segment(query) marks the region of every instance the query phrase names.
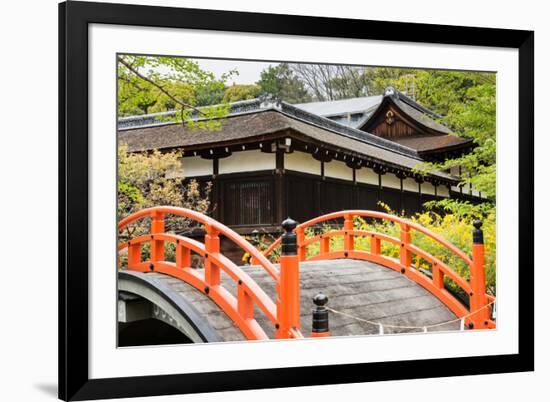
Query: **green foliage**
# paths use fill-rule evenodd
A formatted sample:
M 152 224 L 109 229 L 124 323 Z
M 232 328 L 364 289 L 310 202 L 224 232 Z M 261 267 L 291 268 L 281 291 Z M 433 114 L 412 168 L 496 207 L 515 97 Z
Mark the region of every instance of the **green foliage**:
M 204 213 L 208 212 L 210 206 L 209 195 L 211 188 L 210 182 L 202 190 L 194 179 L 184 183 L 180 159 L 181 155 L 176 152 L 160 152 L 156 150 L 151 153 L 128 153 L 125 145 L 121 145 L 118 151 L 118 188 L 117 211 L 119 220 L 144 208 L 162 205 L 181 207 L 187 208 Z M 188 229 L 190 223 L 183 219 L 169 216 L 166 220 L 167 231 L 182 232 Z M 143 233 L 148 230 L 149 221 L 143 220 L 130 228 L 121 236 L 131 236 Z
M 252 99 L 258 97 L 261 91 L 260 87 L 256 85 L 241 85 L 235 84 L 226 89 L 222 101 L 225 102 L 233 102 Z
M 450 213 L 443 216 L 430 212 L 425 212 L 411 217 L 412 221 L 417 223 L 450 242 L 471 256 L 472 249 L 472 238 L 473 218 Z M 465 262 L 448 249 L 429 237 L 413 230 L 411 234 L 411 243 L 439 259 L 445 263 L 465 279 L 469 279 L 470 275 L 469 268 Z M 496 235 L 495 214 L 486 215 L 483 225 L 486 257 L 486 289 L 488 293 L 495 294 L 496 272 Z M 400 225 L 389 221 L 368 219 L 356 217 L 354 223 L 355 229 L 382 233 L 400 239 Z M 387 242 L 381 242 L 381 254 L 392 258 L 399 259 L 400 249 L 397 245 Z M 370 251 L 370 237 L 357 237 L 354 244 L 356 250 Z M 431 264 L 418 256 L 413 255 L 413 265 L 419 269 L 431 270 Z M 341 230 L 341 226 L 336 228 L 326 225 L 316 230 L 311 229 L 305 234 L 308 237 L 333 230 Z M 331 250 L 343 250 L 343 237 L 336 237 L 331 239 Z M 307 248 L 308 257 L 318 254 L 319 250 L 319 242 Z M 461 289 L 453 282 L 446 279 L 447 284 L 456 290 Z M 388 213 L 394 213 L 388 209 Z
M 220 123 L 217 118 L 226 116 L 229 110 L 229 105 L 220 105 L 198 109 L 197 106 L 209 106 L 219 103 L 225 90 L 225 81 L 236 72 L 229 72 L 217 80 L 213 73 L 201 70 L 197 63 L 187 58 L 147 56 L 121 55 L 119 59 L 118 68 L 118 110 L 119 116 L 127 116 L 175 110 L 180 111 L 174 116 L 166 119 L 184 123 L 191 127 L 213 130 L 220 129 Z M 199 119 L 191 119 L 192 112 L 198 113 Z
M 425 173 L 435 170 L 446 170 L 459 165 L 462 172 L 461 185 L 471 184 L 494 202 L 496 197 L 496 75 L 492 73 L 457 71 L 401 69 L 391 68 L 372 68 L 367 71 L 370 90 L 374 93 L 381 93 L 385 87 L 392 86 L 415 97 L 416 101 L 428 108 L 442 115 L 440 122 L 449 127 L 455 135 L 473 139 L 475 147 L 471 153 L 439 163 L 423 163 L 416 167 L 417 172 Z
M 260 88 L 262 93 L 267 93 L 272 94 L 276 97 L 291 104 L 296 103 L 302 103 L 309 102 L 313 99 L 306 89 L 303 82 L 298 79 L 287 63 L 282 63 L 275 66 L 270 66 L 261 72 L 260 80 L 256 83 Z
M 360 97 L 366 96 L 368 93 L 368 84 L 367 77 L 365 74 L 365 69 L 360 67 L 338 66 L 338 73 L 330 82 L 334 99 L 342 99 Z
M 219 83 L 215 83 L 211 85 L 204 85 L 195 87 L 195 92 L 196 106 L 200 107 L 203 106 L 207 106 L 218 105 L 222 103 L 225 92 L 227 88 L 225 85 L 219 85 Z
M 461 185 L 471 185 L 488 197 L 490 203 L 494 203 L 496 196 L 496 77 L 495 73 L 378 67 L 366 67 L 290 64 L 282 64 L 262 71 L 262 78 L 258 83 L 264 91 L 273 93 L 287 101 L 290 97 L 281 95 L 280 77 L 289 73 L 291 85 L 303 92 L 307 92 L 316 100 L 340 99 L 358 96 L 383 94 L 385 87 L 392 86 L 414 98 L 417 102 L 443 116 L 439 121 L 449 127 L 455 135 L 473 139 L 475 148 L 471 153 L 439 163 L 422 163 L 415 168 L 418 172 L 424 174 L 434 170 L 447 170 L 453 167 L 461 167 Z
M 493 209 L 487 210 L 480 206 L 473 216 L 470 211 L 477 209 L 464 207 L 462 211 L 457 209 L 444 215 L 428 212 L 420 213 L 408 219 L 420 225 L 453 244 L 470 256 L 472 249 L 472 237 L 473 221 L 481 216 L 484 217 L 482 229 L 484 231 L 486 274 L 486 291 L 490 294 L 496 295 L 496 216 Z M 422 233 L 411 230 L 411 243 L 442 261 L 466 280 L 470 278 L 469 268 L 463 260 L 444 246 Z M 385 234 L 400 239 L 401 225 L 386 220 L 366 219 L 357 216 L 354 220 L 354 229 L 359 230 Z M 305 230 L 306 239 L 325 233 L 343 229 L 341 221 L 331 221 L 315 227 L 310 227 Z M 400 253 L 400 248 L 397 244 L 381 241 L 381 254 L 391 258 L 399 259 Z M 370 237 L 356 237 L 354 241 L 354 249 L 362 251 L 370 251 Z M 419 256 L 413 254 L 412 263 L 416 268 L 431 272 L 431 264 Z M 331 251 L 343 250 L 343 236 L 337 236 L 330 239 L 330 247 Z M 320 248 L 319 241 L 308 246 L 306 252 L 306 259 L 319 254 Z M 258 247 L 261 251 L 266 250 L 272 240 L 264 237 Z M 446 278 L 446 284 L 458 292 L 462 290 L 455 283 Z M 381 203 L 388 213 L 396 215 L 389 207 Z

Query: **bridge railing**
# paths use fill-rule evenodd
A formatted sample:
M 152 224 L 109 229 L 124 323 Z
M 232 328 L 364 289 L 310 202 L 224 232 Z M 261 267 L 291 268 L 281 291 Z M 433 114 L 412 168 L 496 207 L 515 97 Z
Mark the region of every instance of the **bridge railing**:
M 132 223 L 145 218 L 151 218 L 150 233 L 133 238 L 118 245 L 120 270 L 120 254 L 127 250 L 127 269 L 142 272 L 158 272 L 178 278 L 194 287 L 212 299 L 236 324 L 247 339 L 268 339 L 265 332 L 254 318 L 254 307 L 258 306 L 275 327 L 277 338 L 302 338 L 298 325 L 290 317 L 293 310 L 295 297 L 287 292 L 295 286 L 289 286 L 288 274 L 282 269 L 280 274 L 269 260 L 251 244 L 238 234 L 219 222 L 203 214 L 188 209 L 162 206 L 144 209 L 129 216 L 119 222 L 118 227 L 119 234 Z M 254 259 L 276 282 L 277 296 L 277 305 L 249 275 L 220 252 L 220 235 L 224 236 L 251 255 Z M 165 232 L 165 218 L 168 214 L 192 220 L 203 225 L 205 230 L 204 243 L 187 237 Z M 236 299 L 221 283 L 221 271 L 226 273 L 237 285 Z M 204 271 L 191 268 L 191 251 L 204 258 Z M 175 262 L 166 260 L 165 243 L 175 243 Z M 143 244 L 150 244 L 149 259 L 142 260 L 142 248 Z
M 495 322 L 490 319 L 490 305 L 495 299 L 486 293 L 485 262 L 483 238 L 480 220 L 474 223 L 474 238 L 471 257 L 451 243 L 416 223 L 396 216 L 376 211 L 354 210 L 348 210 L 327 214 L 310 220 L 298 225 L 295 230 L 297 238 L 298 261 L 307 261 L 346 258 L 365 260 L 380 264 L 400 272 L 425 288 L 441 300 L 457 317 L 465 317 L 465 321 L 469 328 L 495 328 Z M 459 258 L 470 268 L 470 279 L 466 280 L 444 262 L 411 242 L 411 231 L 419 232 L 431 239 Z M 376 232 L 354 229 L 354 217 L 374 218 L 397 223 L 401 229 L 399 238 Z M 343 219 L 343 228 L 306 238 L 305 230 L 319 224 L 336 219 Z M 445 278 L 449 279 L 461 288 L 469 297 L 469 308 L 445 288 Z M 431 277 L 411 265 L 413 254 L 431 264 Z M 399 246 L 399 259 L 384 255 L 381 251 L 381 242 L 387 242 Z M 358 237 L 370 237 L 370 251 L 356 250 L 354 240 Z M 330 239 L 343 236 L 343 250 L 331 250 Z M 319 254 L 307 257 L 307 247 L 315 243 L 319 243 Z M 282 242 L 279 238 L 262 253 L 268 257 Z M 253 263 L 259 262 L 253 258 Z

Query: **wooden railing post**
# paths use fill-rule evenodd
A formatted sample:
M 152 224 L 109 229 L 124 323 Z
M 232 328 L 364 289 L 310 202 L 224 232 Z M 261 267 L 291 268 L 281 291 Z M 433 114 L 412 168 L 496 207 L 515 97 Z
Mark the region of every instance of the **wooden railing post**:
M 380 238 L 376 237 L 376 235 L 372 235 L 370 238 L 370 253 L 373 255 L 379 255 L 380 253 L 380 245 L 381 243 Z
M 480 310 L 471 316 L 470 328 L 476 329 L 487 328 L 489 317 L 489 308 L 482 308 L 487 304 L 485 268 L 485 251 L 483 233 L 481 229 L 482 222 L 479 220 L 474 221 L 472 253 L 472 263 L 470 269 L 470 283 L 472 290 L 470 297 L 470 311 L 475 311 Z
M 164 214 L 160 212 L 154 211 L 151 217 L 151 235 L 152 237 L 150 245 L 150 250 L 151 270 L 153 270 L 155 262 L 164 261 L 164 240 L 155 239 L 155 235 L 158 234 L 164 233 L 165 229 L 164 220 Z
M 305 261 L 306 259 L 306 250 L 307 252 L 306 246 L 303 245 L 305 240 L 305 233 L 303 228 L 297 228 L 295 231 L 297 238 L 297 252 L 299 259 L 299 261 Z
M 246 291 L 244 288 L 243 284 L 240 280 L 238 283 L 237 300 L 237 306 L 239 314 L 241 315 L 243 319 L 248 320 L 254 319 L 254 302 L 252 298 Z
M 136 243 L 134 244 L 130 244 L 128 247 L 128 260 L 127 264 L 128 268 L 137 268 L 141 262 L 141 245 L 140 243 Z
M 321 293 L 320 293 L 313 297 L 313 302 L 316 307 L 312 311 L 312 328 L 311 337 L 325 337 L 330 336 L 329 323 L 329 311 L 325 306 L 328 302 L 328 297 Z
M 439 289 L 443 289 L 444 287 L 444 275 L 443 273 L 437 264 L 437 262 L 432 263 L 432 281 L 435 286 Z
M 278 293 L 277 302 L 277 311 L 276 338 L 289 338 L 291 329 L 300 329 L 300 310 L 299 287 L 299 257 L 297 254 L 297 235 L 293 232 L 297 224 L 294 220 L 288 218 L 282 222 L 282 226 L 285 231 L 282 236 L 281 246 L 280 269 L 280 276 L 277 288 Z
M 344 252 L 346 253 L 350 252 L 354 250 L 354 237 L 350 232 L 354 230 L 354 227 L 353 216 L 349 214 L 345 214 L 344 219 L 344 229 L 345 233 L 344 238 Z
M 190 268 L 191 266 L 191 250 L 188 248 L 182 245 L 178 241 L 176 245 L 176 266 L 179 268 Z
M 320 244 L 320 254 L 321 256 L 325 256 L 330 253 L 330 238 L 327 234 L 327 236 L 321 235 Z
M 401 273 L 405 274 L 407 275 L 409 270 L 411 266 L 411 254 L 408 248 L 409 243 L 410 245 L 411 237 L 410 230 L 410 226 L 404 223 L 401 223 L 401 229 L 400 238 L 401 242 L 400 253 L 400 257 Z
M 218 236 L 219 234 L 216 230 L 209 225 L 205 225 L 206 232 L 205 237 L 205 255 L 204 259 L 205 275 L 205 279 L 206 285 L 205 292 L 208 293 L 209 287 L 216 286 L 220 284 L 220 269 L 213 261 L 210 254 L 219 253 L 220 251 L 220 240 Z

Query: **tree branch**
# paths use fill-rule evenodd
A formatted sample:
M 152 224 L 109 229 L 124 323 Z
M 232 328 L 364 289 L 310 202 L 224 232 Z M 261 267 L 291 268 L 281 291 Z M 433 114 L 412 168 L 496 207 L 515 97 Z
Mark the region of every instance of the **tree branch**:
M 141 79 L 149 83 L 154 86 L 158 89 L 164 94 L 177 104 L 181 106 L 182 108 L 186 108 L 191 109 L 199 114 L 205 114 L 201 110 L 193 106 L 178 99 L 171 94 L 166 90 L 165 90 L 163 86 L 159 84 L 147 77 L 141 74 L 137 69 L 132 66 L 125 60 L 122 57 L 118 56 L 118 61 L 134 74 Z M 183 116 L 183 109 L 182 114 Z

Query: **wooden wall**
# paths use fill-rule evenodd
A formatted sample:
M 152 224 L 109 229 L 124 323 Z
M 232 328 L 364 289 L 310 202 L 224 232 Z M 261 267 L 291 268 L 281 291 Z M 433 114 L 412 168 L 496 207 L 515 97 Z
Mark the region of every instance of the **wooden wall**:
M 277 229 L 282 219 L 288 216 L 300 222 L 328 213 L 346 209 L 363 209 L 384 211 L 378 204 L 380 200 L 395 211 L 404 210 L 408 216 L 421 211 L 423 202 L 443 198 L 432 194 L 425 194 L 364 183 L 355 183 L 344 180 L 290 171 L 286 171 L 282 174 L 269 170 L 249 173 L 237 173 L 229 175 L 219 175 L 214 179 L 207 177 L 197 178 L 201 182 L 213 181 L 211 202 L 213 210 L 212 216 L 227 225 L 239 229 L 244 233 L 249 233 L 255 228 L 261 228 L 268 231 Z M 281 191 L 277 183 L 281 183 Z
M 254 229 L 262 233 L 270 233 L 275 237 L 280 235 L 280 222 L 288 216 L 300 222 L 328 213 L 348 209 L 383 210 L 378 204 L 379 199 L 396 211 L 404 210 L 408 216 L 421 211 L 423 202 L 442 198 L 433 195 L 391 188 L 386 188 L 364 183 L 355 183 L 343 180 L 296 172 L 288 171 L 281 172 L 268 170 L 259 172 L 237 173 L 226 175 L 195 177 L 200 183 L 213 182 L 213 190 L 211 194 L 212 216 L 243 235 L 250 235 Z M 241 264 L 243 251 L 227 239 L 222 238 L 222 252 L 236 263 Z M 455 198 L 461 195 L 454 193 L 450 194 Z

